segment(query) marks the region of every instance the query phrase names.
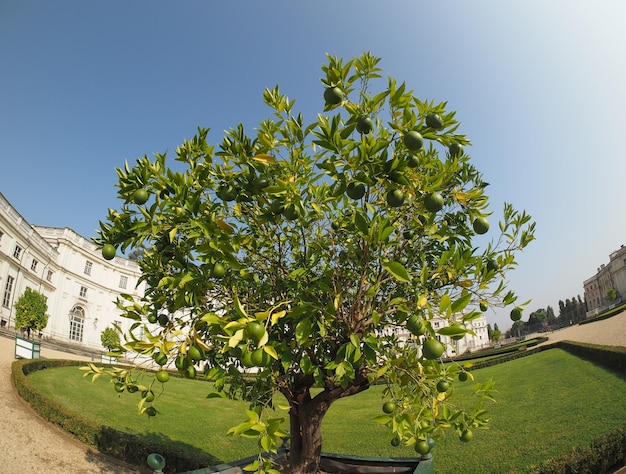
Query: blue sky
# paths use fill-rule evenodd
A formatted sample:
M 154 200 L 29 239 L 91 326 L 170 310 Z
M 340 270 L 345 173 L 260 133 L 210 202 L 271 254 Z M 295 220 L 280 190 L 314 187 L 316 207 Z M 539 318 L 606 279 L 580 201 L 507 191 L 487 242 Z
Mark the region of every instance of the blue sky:
M 584 294 L 582 284 L 625 240 L 626 162 L 622 147 L 626 110 L 626 28 L 626 3 L 621 1 L 539 0 L 417 2 L 413 0 L 395 1 L 176 1 L 150 0 L 91 2 L 76 0 L 3 0 L 0 4 L 0 191 L 31 224 L 71 228 L 91 238 L 109 207 L 117 207 L 114 168 L 143 155 L 174 149 L 200 126 L 211 127 L 210 139 L 217 144 L 224 130 L 242 122 L 251 128 L 270 114 L 261 101 L 264 88 L 280 84 L 282 91 L 296 100 L 296 108 L 311 120 L 322 109 L 320 69 L 327 52 L 348 58 L 369 51 L 382 58 L 384 72 L 404 81 L 421 98 L 448 102 L 474 146 L 468 151 L 488 182 L 493 212 L 500 215 L 504 200 L 530 213 L 537 222 L 537 239 L 518 259 L 520 266 L 508 279 L 522 301 L 533 299 L 526 312 L 551 305 L 558 313 L 558 300 Z M 489 320 L 503 329 L 511 326 L 507 310 L 488 313 Z

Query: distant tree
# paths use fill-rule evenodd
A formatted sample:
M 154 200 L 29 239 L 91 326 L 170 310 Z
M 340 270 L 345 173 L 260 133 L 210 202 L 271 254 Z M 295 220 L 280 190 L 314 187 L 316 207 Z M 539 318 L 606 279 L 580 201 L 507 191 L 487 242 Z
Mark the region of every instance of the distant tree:
M 40 330 L 46 327 L 48 320 L 46 313 L 48 309 L 45 296 L 27 287 L 25 291 L 15 304 L 16 317 L 15 324 L 16 329 L 26 329 L 28 338 L 30 338 L 32 330 Z
M 555 315 L 554 310 L 551 306 L 548 306 L 546 310 L 547 322 L 548 325 L 552 325 L 555 324 L 557 319 Z
M 101 336 L 101 340 L 102 346 L 106 348 L 108 351 L 112 351 L 114 349 L 119 348 L 121 343 L 119 333 L 115 329 L 108 327 L 102 331 Z
M 547 319 L 547 311 L 543 308 L 537 310 L 530 314 L 528 322 L 526 323 L 526 327 L 529 332 L 537 331 L 543 327 L 546 323 Z
M 617 297 L 616 289 L 612 288 L 607 291 L 607 299 L 608 297 L 609 301 L 614 301 Z
M 142 246 L 143 247 L 136 248 L 131 251 L 128 256 L 129 259 L 133 261 L 138 262 L 142 260 L 144 256 L 145 250 L 146 249 Z
M 499 341 L 502 336 L 502 334 L 500 330 L 498 329 L 494 329 L 491 333 L 490 341 L 491 340 L 495 342 Z

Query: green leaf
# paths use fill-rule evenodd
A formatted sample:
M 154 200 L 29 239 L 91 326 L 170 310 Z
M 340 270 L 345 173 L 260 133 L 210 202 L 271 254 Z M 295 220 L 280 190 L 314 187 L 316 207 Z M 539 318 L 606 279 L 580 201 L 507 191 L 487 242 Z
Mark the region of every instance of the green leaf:
M 457 313 L 463 311 L 470 301 L 472 296 L 471 293 L 467 293 L 462 296 L 453 302 L 451 306 L 451 312 L 453 313 Z
M 394 261 L 389 262 L 384 262 L 383 267 L 396 278 L 399 282 L 407 283 L 411 281 L 410 276 L 407 271 L 402 264 Z
M 360 210 L 355 213 L 355 224 L 360 233 L 364 236 L 367 236 L 369 232 L 369 222 L 367 217 L 364 212 Z
M 304 345 L 308 340 L 311 332 L 312 326 L 311 320 L 309 318 L 305 318 L 297 324 L 296 329 L 296 335 L 295 333 L 297 344 Z

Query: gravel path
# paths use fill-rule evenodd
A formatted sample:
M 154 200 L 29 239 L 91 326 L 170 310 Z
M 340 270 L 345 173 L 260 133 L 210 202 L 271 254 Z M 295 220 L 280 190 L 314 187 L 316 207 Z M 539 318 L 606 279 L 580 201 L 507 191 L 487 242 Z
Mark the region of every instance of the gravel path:
M 5 337 L 0 337 L 0 473 L 7 474 L 52 473 L 75 474 L 93 474 L 100 473 L 111 474 L 140 473 L 139 470 L 103 455 L 74 439 L 39 417 L 16 395 L 10 379 L 10 366 L 14 359 L 14 341 Z M 626 311 L 611 318 L 589 324 L 573 326 L 546 334 L 550 338 L 547 343 L 565 340 L 626 347 Z M 55 351 L 42 347 L 42 357 L 49 358 L 74 359 L 89 360 L 85 357 Z
M 77 441 L 41 418 L 17 395 L 10 379 L 11 364 L 14 360 L 14 340 L 0 336 L 0 473 L 5 474 L 55 473 L 74 474 L 93 474 L 97 473 L 114 474 L 139 473 L 140 471 L 99 453 L 95 450 Z M 42 347 L 41 357 L 50 358 L 90 360 L 85 357 L 55 351 Z

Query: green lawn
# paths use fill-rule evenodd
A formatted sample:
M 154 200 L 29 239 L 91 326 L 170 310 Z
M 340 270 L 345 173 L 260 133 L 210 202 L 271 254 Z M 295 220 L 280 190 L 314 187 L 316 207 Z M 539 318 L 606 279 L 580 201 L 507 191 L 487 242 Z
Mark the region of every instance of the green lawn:
M 568 452 L 574 447 L 587 444 L 594 438 L 626 422 L 626 380 L 608 371 L 558 349 L 554 349 L 475 372 L 477 381 L 492 377 L 498 389 L 497 403 L 488 405 L 492 421 L 490 429 L 477 432 L 474 442 L 463 444 L 453 434 L 438 441 L 434 451 L 437 473 L 483 474 L 487 473 L 528 472 L 531 465 Z M 224 433 L 231 426 L 244 420 L 243 404 L 226 400 L 205 398 L 211 386 L 204 382 L 174 379 L 164 385 L 165 391 L 158 400 L 159 416 L 151 419 L 136 414 L 136 405 L 141 396 L 123 393 L 119 398 L 107 381 L 101 379 L 91 384 L 75 367 L 39 371 L 30 376 L 34 384 L 50 395 L 84 415 L 92 416 L 101 423 L 126 431 L 158 436 L 165 434 L 171 439 L 205 451 L 221 461 L 233 460 L 255 453 L 255 444 L 249 440 L 225 438 Z M 339 401 L 331 407 L 323 425 L 324 451 L 377 456 L 414 456 L 411 448 L 391 448 L 386 430 L 371 420 L 381 413 L 381 387 L 374 387 L 365 392 Z M 461 405 L 473 388 L 473 383 L 456 384 L 455 398 Z

